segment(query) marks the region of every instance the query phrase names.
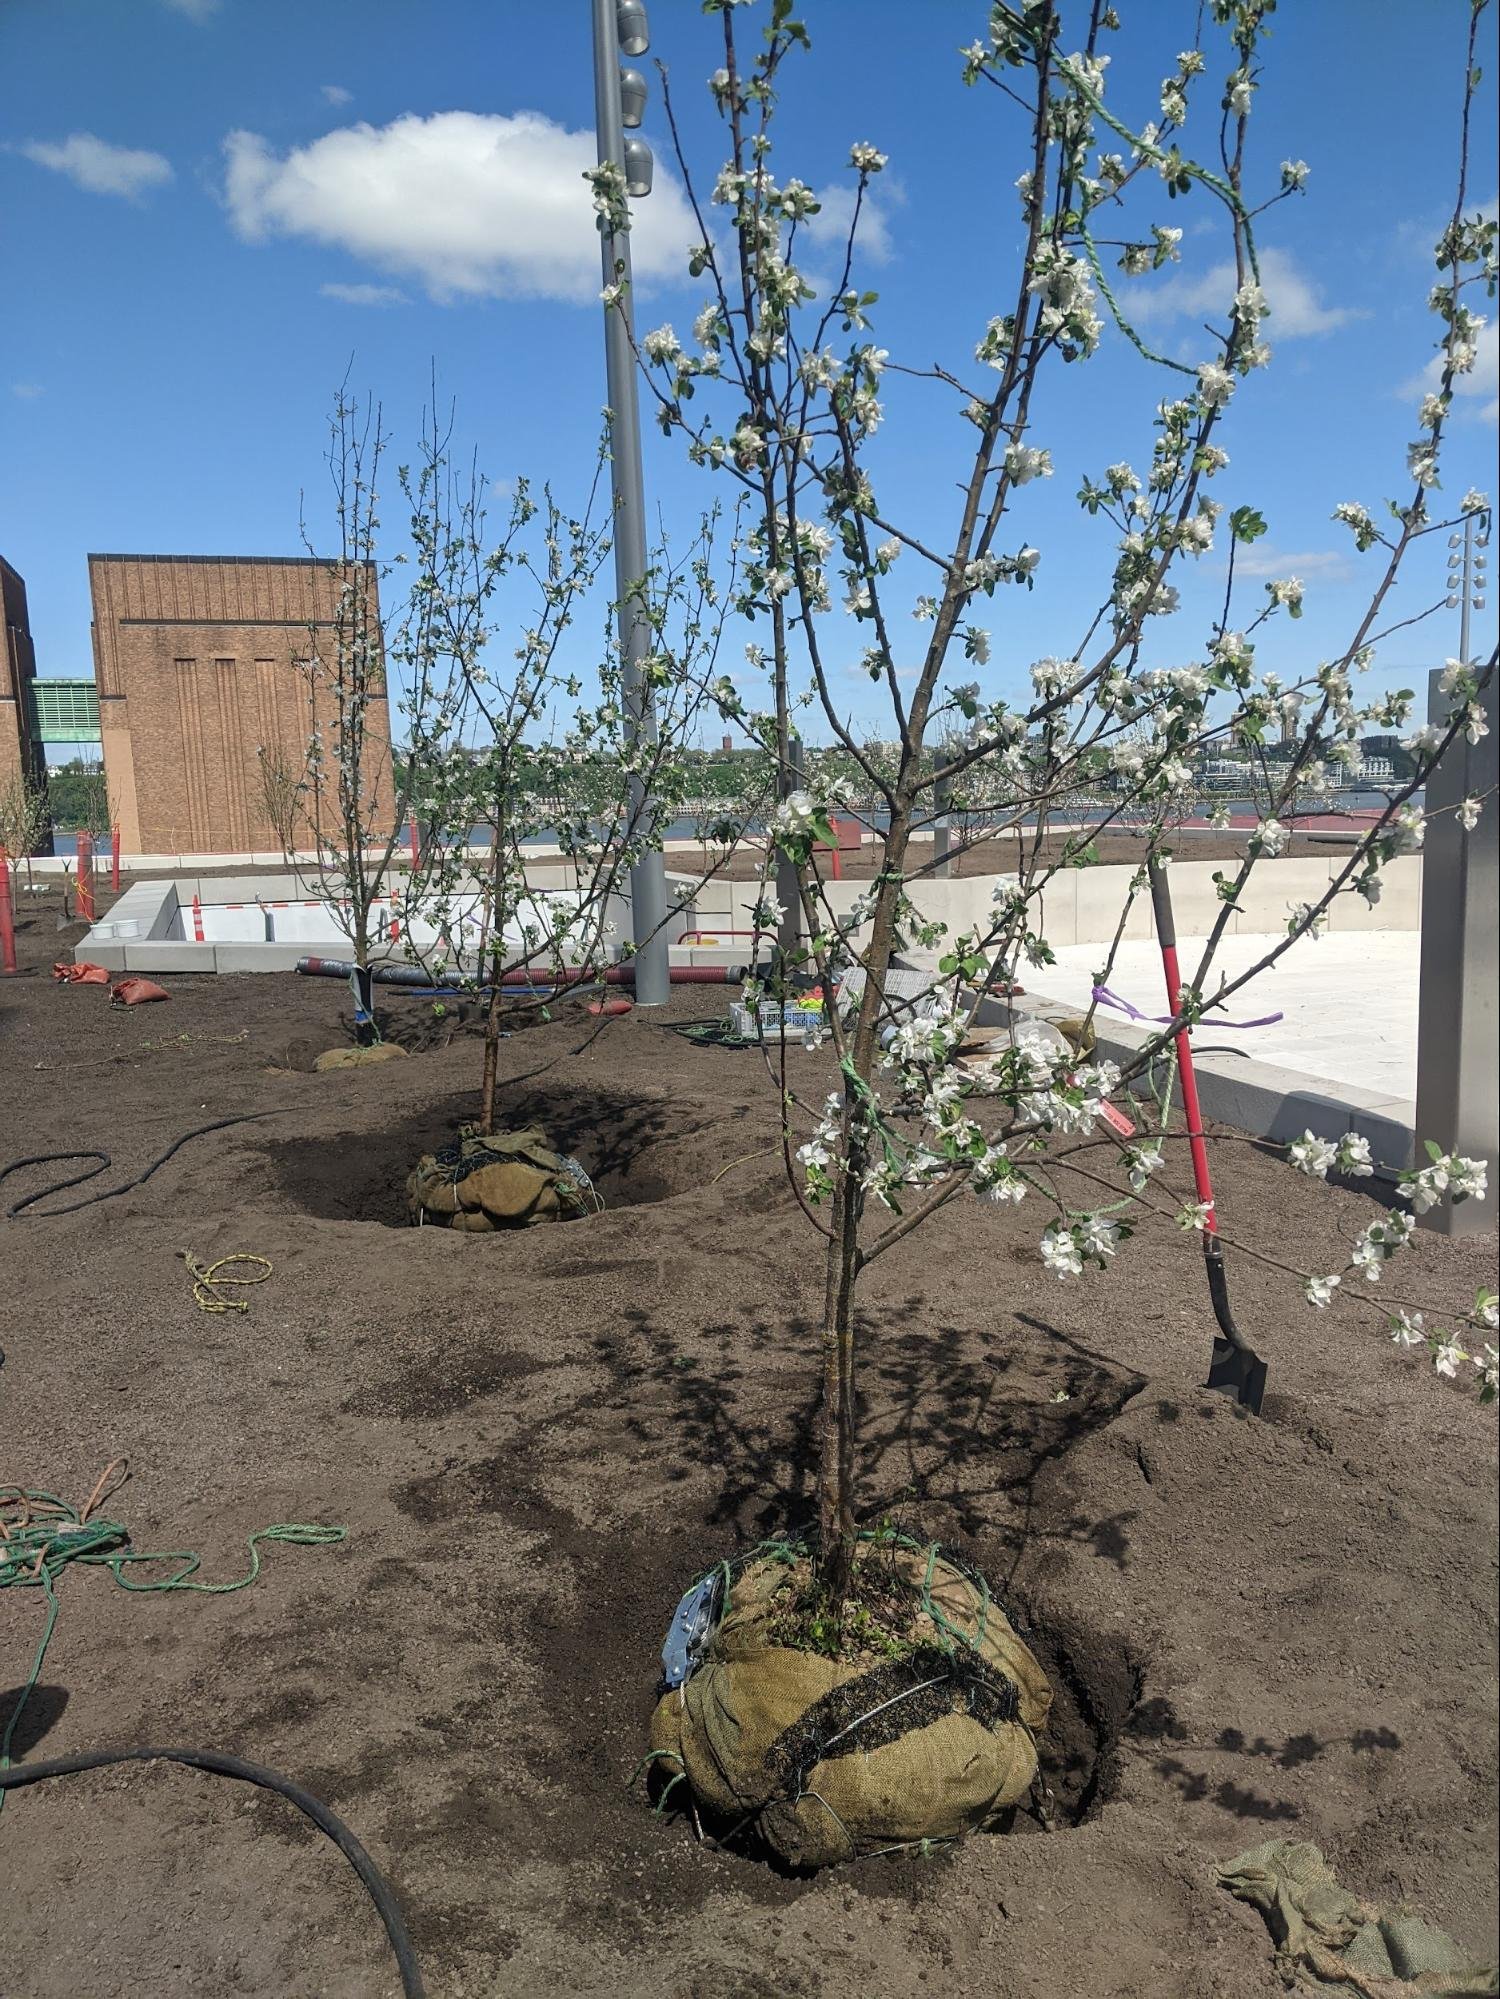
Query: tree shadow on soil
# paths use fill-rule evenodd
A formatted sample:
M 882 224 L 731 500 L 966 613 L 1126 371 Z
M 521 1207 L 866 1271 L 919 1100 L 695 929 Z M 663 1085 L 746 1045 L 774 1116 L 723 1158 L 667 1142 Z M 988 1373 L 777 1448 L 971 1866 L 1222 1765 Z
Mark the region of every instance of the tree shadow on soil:
M 1267 1823 L 1296 1821 L 1302 1815 L 1299 1807 L 1287 1800 L 1269 1797 L 1249 1785 L 1225 1777 L 1216 1781 L 1188 1758 L 1229 1756 L 1259 1762 L 1273 1770 L 1290 1771 L 1315 1763 L 1337 1748 L 1362 1756 L 1396 1753 L 1402 1746 L 1402 1738 L 1388 1726 L 1362 1727 L 1343 1737 L 1320 1738 L 1304 1731 L 1275 1742 L 1262 1735 L 1248 1737 L 1238 1728 L 1224 1727 L 1210 1744 L 1194 1744 L 1170 1701 L 1157 1696 L 1136 1706 L 1125 1723 L 1125 1733 L 1139 1743 L 1155 1744 L 1160 1750 L 1152 1766 L 1189 1803 L 1209 1802 L 1237 1817 Z
M 1046 1334 L 1055 1351 L 1039 1350 L 1037 1341 L 924 1322 L 927 1301 L 913 1294 L 862 1318 L 863 1365 L 859 1377 L 860 1518 L 871 1523 L 889 1517 L 917 1532 L 931 1519 L 951 1538 L 995 1534 L 1017 1539 L 1016 1562 L 1031 1531 L 1035 1481 L 1042 1469 L 1115 1418 L 1145 1383 L 1041 1322 L 1022 1319 L 1027 1328 Z M 711 1525 L 734 1525 L 746 1544 L 810 1519 L 816 1478 L 819 1329 L 804 1318 L 711 1323 L 689 1337 L 638 1306 L 622 1313 L 651 1358 L 620 1382 L 640 1410 L 655 1402 L 674 1442 L 674 1482 L 688 1477 L 688 1466 L 713 1466 L 719 1489 L 706 1517 Z M 1048 1521 L 1048 1536 L 1074 1539 L 1123 1566 L 1133 1512 L 1098 1520 L 1073 1517 Z M 614 1342 L 601 1338 L 595 1346 L 606 1366 L 616 1364 Z M 766 1377 L 787 1384 L 787 1394 L 767 1399 Z M 707 1366 L 699 1358 L 702 1345 L 715 1357 Z M 723 1357 L 745 1350 L 745 1363 Z
M 24 1702 L 24 1709 L 15 1727 L 10 1746 L 12 1755 L 17 1760 L 24 1758 L 56 1726 L 67 1706 L 70 1697 L 66 1688 L 51 1684 L 38 1684 L 28 1692 L 22 1686 L 0 1692 L 0 1731 L 8 1724 L 19 1703 Z

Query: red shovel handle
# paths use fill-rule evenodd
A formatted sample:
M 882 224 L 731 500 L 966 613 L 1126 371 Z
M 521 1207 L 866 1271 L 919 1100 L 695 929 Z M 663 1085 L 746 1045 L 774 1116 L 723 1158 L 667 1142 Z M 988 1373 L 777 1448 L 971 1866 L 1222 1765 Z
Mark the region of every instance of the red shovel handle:
M 1188 1028 L 1184 1026 L 1175 1035 L 1182 1098 L 1188 1131 L 1196 1192 L 1199 1202 L 1205 1205 L 1205 1234 L 1217 1234 L 1214 1202 Z M 1174 1017 L 1179 1010 L 1182 983 L 1179 970 L 1171 898 L 1165 874 L 1154 858 L 1147 862 L 1157 932 L 1162 954 L 1168 1007 Z

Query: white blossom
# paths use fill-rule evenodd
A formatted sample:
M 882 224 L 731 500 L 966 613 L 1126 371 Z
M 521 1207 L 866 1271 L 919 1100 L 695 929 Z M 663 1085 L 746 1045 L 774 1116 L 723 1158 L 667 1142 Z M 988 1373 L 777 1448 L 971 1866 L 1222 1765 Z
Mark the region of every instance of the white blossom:
M 1007 449 L 1004 462 L 1006 471 L 1015 485 L 1024 485 L 1036 477 L 1051 477 L 1053 469 L 1050 452 L 1045 449 L 1036 449 L 1023 444 L 1013 443 Z
M 1320 1309 L 1328 1306 L 1335 1291 L 1341 1284 L 1341 1278 L 1337 1273 L 1324 1276 L 1310 1276 L 1305 1282 L 1304 1293 L 1309 1303 Z
M 1336 1162 L 1339 1171 L 1350 1177 L 1371 1177 L 1374 1170 L 1369 1139 L 1361 1134 L 1347 1131 L 1337 1143 Z
M 1438 465 L 1437 454 L 1432 444 L 1424 438 L 1410 445 L 1407 452 L 1407 467 L 1409 473 L 1424 490 L 1438 484 Z
M 1274 817 L 1261 822 L 1251 840 L 1251 847 L 1260 857 L 1275 858 L 1282 853 L 1290 837 L 1290 830 Z
M 1433 1363 L 1436 1372 L 1448 1378 L 1455 1378 L 1459 1363 L 1470 1357 L 1451 1336 L 1439 1342 L 1434 1352 Z
M 1103 1214 L 1094 1214 L 1085 1218 L 1078 1231 L 1079 1246 L 1084 1254 L 1102 1260 L 1115 1254 L 1121 1235 L 1119 1225 Z
M 660 364 L 671 364 L 681 355 L 682 349 L 673 329 L 669 323 L 645 334 L 641 344 L 644 352 L 650 361 Z
M 1301 1138 L 1291 1143 L 1288 1148 L 1289 1161 L 1297 1170 L 1311 1177 L 1326 1179 L 1329 1170 L 1335 1165 L 1338 1147 L 1306 1130 Z
M 1053 1224 L 1042 1237 L 1040 1245 L 1041 1254 L 1046 1267 L 1062 1280 L 1081 1275 L 1083 1264 L 1072 1231 L 1060 1224 Z

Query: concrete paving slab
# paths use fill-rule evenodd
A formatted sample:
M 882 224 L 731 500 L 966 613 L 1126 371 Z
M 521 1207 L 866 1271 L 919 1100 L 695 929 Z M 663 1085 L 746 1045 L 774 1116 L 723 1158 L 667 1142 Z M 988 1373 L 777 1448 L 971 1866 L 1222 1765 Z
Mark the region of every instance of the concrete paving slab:
M 1415 1096 L 1420 938 L 1415 930 L 1347 933 L 1300 939 L 1278 961 L 1233 994 L 1224 1010 L 1229 1019 L 1244 1020 L 1280 1011 L 1285 1018 L 1271 1026 L 1249 1030 L 1215 1029 L 1210 1015 L 1195 1035 L 1195 1047 L 1239 1049 L 1245 1058 L 1342 1086 L 1376 1099 L 1407 1101 Z M 1108 982 L 1110 990 L 1154 1018 L 1166 1010 L 1160 956 L 1155 944 L 1128 940 L 1118 952 Z M 1060 947 L 1056 966 L 1028 971 L 1024 983 L 1083 1010 L 1105 950 L 1097 944 Z M 1244 974 L 1284 938 L 1262 933 L 1225 936 L 1216 953 L 1211 982 Z M 1179 941 L 1179 960 L 1186 978 L 1193 976 L 1205 945 L 1202 937 Z M 1100 1008 L 1100 1027 L 1109 1010 Z

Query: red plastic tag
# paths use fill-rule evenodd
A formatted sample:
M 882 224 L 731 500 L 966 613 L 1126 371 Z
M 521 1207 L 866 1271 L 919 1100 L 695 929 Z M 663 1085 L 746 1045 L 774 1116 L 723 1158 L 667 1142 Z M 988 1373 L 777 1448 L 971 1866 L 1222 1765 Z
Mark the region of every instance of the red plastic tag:
M 1100 1104 L 1099 1116 L 1114 1131 L 1123 1138 L 1135 1137 L 1136 1128 L 1132 1121 L 1117 1107 L 1107 1101 Z

